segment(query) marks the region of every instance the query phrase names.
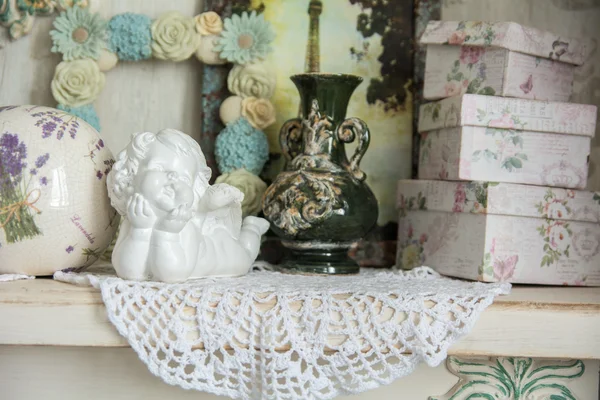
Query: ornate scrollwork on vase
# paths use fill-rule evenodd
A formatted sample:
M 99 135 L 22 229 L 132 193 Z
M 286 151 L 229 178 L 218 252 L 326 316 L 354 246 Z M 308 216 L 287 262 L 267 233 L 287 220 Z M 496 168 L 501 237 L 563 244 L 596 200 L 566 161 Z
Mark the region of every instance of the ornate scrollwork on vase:
M 281 128 L 279 136 L 281 149 L 287 161 L 291 161 L 301 152 L 302 132 L 302 120 L 299 118 L 294 118 L 285 122 Z
M 352 143 L 358 135 L 358 146 L 346 167 L 349 173 L 356 179 L 363 182 L 366 178 L 366 175 L 359 167 L 361 160 L 368 148 L 370 141 L 370 132 L 366 123 L 358 118 L 348 118 L 340 124 L 336 132 L 339 141 L 345 143 Z
M 266 206 L 263 210 L 265 214 L 272 222 L 276 226 L 289 235 L 293 236 L 304 230 L 310 229 L 314 225 L 331 217 L 335 211 L 344 206 L 339 196 L 342 192 L 339 186 L 342 182 L 339 178 L 333 174 L 301 170 L 281 173 L 278 185 L 270 187 L 265 194 L 264 202 Z M 283 191 L 277 190 L 285 186 Z
M 276 226 L 290 235 L 296 235 L 299 231 L 308 229 L 332 216 L 335 211 L 344 206 L 339 197 L 342 191 L 340 187 L 342 180 L 335 173 L 343 170 L 331 160 L 331 155 L 328 151 L 333 134 L 334 123 L 330 117 L 319 112 L 318 102 L 314 99 L 308 118 L 303 120 L 297 118 L 287 121 L 283 126 L 280 132 L 280 141 L 285 156 L 291 161 L 288 171 L 281 173 L 276 185 L 272 185 L 265 194 L 265 205 L 264 212 Z

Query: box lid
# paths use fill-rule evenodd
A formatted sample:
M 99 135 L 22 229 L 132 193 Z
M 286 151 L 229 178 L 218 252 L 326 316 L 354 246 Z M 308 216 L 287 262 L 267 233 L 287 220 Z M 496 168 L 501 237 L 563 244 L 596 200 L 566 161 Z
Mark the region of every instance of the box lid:
M 453 21 L 430 21 L 420 40 L 422 44 L 436 44 L 501 47 L 509 50 L 539 57 L 552 59 L 571 64 L 583 65 L 586 55 L 586 47 L 584 41 L 558 35 L 533 28 L 526 27 L 513 22 Z
M 600 193 L 528 185 L 482 182 L 457 182 L 422 180 L 400 180 L 398 184 L 397 199 L 397 206 L 402 216 L 406 211 L 425 210 L 481 214 L 509 215 L 540 218 L 546 218 L 554 220 L 591 222 L 600 223 Z
M 438 129 L 462 126 L 481 126 L 485 127 L 580 135 L 593 137 L 596 129 L 597 107 L 593 105 L 541 101 L 470 94 L 460 96 L 450 97 L 442 100 L 421 105 L 419 112 L 418 132 L 425 132 Z

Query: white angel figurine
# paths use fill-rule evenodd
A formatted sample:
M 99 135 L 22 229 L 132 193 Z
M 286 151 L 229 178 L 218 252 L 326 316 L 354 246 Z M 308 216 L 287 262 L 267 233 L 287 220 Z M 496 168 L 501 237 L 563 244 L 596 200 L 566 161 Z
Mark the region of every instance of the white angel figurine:
M 236 276 L 246 274 L 259 253 L 262 235 L 269 229 L 269 223 L 265 219 L 249 216 L 242 221 L 241 203 L 244 195 L 238 189 L 226 184 L 209 185 L 211 172 L 199 145 L 188 135 L 173 129 L 164 129 L 156 134 L 148 132 L 134 134 L 128 146 L 118 154 L 118 159 L 108 177 L 107 183 L 112 205 L 124 218 L 112 256 L 112 261 L 118 276 L 125 279 L 176 282 L 208 276 Z

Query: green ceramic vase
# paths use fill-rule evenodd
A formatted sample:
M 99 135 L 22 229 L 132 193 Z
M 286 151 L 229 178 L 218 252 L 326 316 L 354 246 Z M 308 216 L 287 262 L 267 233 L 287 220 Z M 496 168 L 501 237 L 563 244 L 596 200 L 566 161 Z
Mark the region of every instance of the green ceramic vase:
M 354 75 L 312 73 L 295 75 L 291 77 L 299 91 L 301 99 L 301 118 L 289 120 L 281 127 L 280 140 L 282 151 L 287 160 L 286 167 L 267 190 L 263 199 L 263 211 L 273 230 L 282 240 L 283 245 L 290 251 L 280 267 L 287 272 L 314 274 L 352 274 L 359 272 L 359 265 L 347 255 L 351 246 L 366 235 L 375 226 L 378 215 L 377 199 L 365 182 L 366 176 L 358 167 L 369 145 L 370 135 L 367 125 L 359 118 L 345 118 L 346 110 L 352 94 L 363 79 Z M 351 159 L 346 158 L 345 144 L 357 140 L 358 145 Z

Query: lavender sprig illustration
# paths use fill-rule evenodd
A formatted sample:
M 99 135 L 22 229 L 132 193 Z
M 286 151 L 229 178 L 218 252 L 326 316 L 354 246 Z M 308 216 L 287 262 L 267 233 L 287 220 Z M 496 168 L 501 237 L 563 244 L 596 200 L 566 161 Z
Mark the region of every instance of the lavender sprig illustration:
M 38 178 L 39 170 L 43 168 L 49 159 L 49 152 L 38 157 L 33 165 L 28 168 L 27 159 L 27 148 L 25 143 L 21 142 L 17 134 L 6 132 L 0 136 L 0 228 L 4 229 L 8 243 L 12 243 L 33 237 L 42 233 L 35 223 L 34 216 L 41 212 L 35 205 L 42 193 L 38 188 L 30 189 L 30 185 L 34 177 L 47 183 L 47 178 L 43 176 Z
M 42 138 L 48 138 L 55 135 L 58 140 L 61 140 L 67 132 L 71 138 L 75 139 L 80 124 L 75 116 L 63 112 L 52 110 L 47 111 L 42 111 L 30 114 L 33 117 L 38 118 L 35 124 L 36 127 L 42 127 Z

